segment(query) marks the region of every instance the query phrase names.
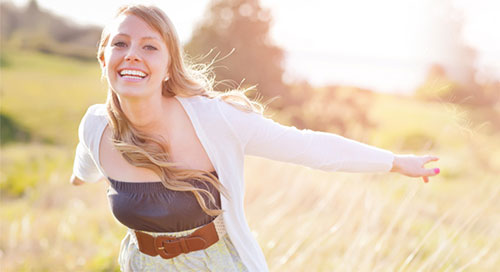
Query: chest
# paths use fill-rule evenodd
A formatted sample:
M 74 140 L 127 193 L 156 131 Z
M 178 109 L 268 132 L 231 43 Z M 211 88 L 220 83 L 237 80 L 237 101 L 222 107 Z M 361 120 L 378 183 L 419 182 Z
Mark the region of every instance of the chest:
M 208 171 L 214 171 L 214 167 L 209 158 L 189 118 L 186 113 L 182 111 L 176 120 L 175 124 L 167 131 L 158 132 L 163 138 L 167 139 L 170 161 L 176 163 L 180 168 L 187 169 L 198 169 Z M 112 131 L 110 125 L 107 125 L 103 133 L 99 147 L 99 152 L 100 162 L 103 169 L 107 176 L 116 180 L 133 182 L 150 181 L 158 181 L 160 179 L 156 173 L 149 169 L 141 167 L 137 167 L 129 163 L 114 146 L 112 142 Z

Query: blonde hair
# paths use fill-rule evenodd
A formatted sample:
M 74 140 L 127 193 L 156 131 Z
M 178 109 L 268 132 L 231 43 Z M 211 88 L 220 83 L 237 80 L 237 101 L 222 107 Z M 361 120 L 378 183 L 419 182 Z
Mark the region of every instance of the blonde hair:
M 117 94 L 109 88 L 106 104 L 107 111 L 113 133 L 112 140 L 115 147 L 129 163 L 135 166 L 149 169 L 155 172 L 161 179 L 162 184 L 168 189 L 178 191 L 189 191 L 193 193 L 204 212 L 212 216 L 221 214 L 222 210 L 209 208 L 207 204 L 206 199 L 212 204 L 216 202 L 214 197 L 208 190 L 195 187 L 183 179 L 195 179 L 211 184 L 228 199 L 231 199 L 226 190 L 216 176 L 206 171 L 200 170 L 174 168 L 176 164 L 169 161 L 169 150 L 162 144 L 163 140 L 137 130 L 126 117 L 121 108 Z M 250 100 L 244 93 L 255 88 L 237 89 L 226 92 L 218 92 L 213 90 L 214 78 L 211 68 L 211 63 L 207 65 L 199 64 L 190 64 L 185 61 L 186 57 L 180 45 L 178 37 L 171 21 L 162 10 L 154 6 L 134 5 L 128 5 L 120 8 L 115 17 L 122 15 L 134 15 L 141 19 L 161 35 L 168 48 L 170 55 L 169 79 L 162 84 L 162 96 L 169 97 L 175 96 L 188 97 L 199 95 L 213 99 L 218 97 L 242 111 L 263 113 L 265 107 L 258 102 Z M 97 56 L 102 69 L 104 62 L 104 49 L 108 45 L 110 34 L 106 26 L 102 33 L 98 48 Z

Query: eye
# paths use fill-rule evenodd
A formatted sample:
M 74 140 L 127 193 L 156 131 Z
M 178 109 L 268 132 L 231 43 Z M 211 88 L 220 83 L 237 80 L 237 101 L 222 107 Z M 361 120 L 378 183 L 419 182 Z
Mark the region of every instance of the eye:
M 113 44 L 113 46 L 120 47 L 126 47 L 126 43 L 119 41 L 121 42 L 117 42 Z
M 150 50 L 156 50 L 158 49 L 154 46 L 150 45 L 148 45 L 144 46 L 145 49 Z

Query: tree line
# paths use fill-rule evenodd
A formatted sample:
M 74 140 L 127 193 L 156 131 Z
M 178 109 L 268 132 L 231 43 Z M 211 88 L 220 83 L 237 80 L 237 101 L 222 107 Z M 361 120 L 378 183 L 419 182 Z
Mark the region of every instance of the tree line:
M 285 51 L 273 43 L 269 33 L 272 20 L 271 12 L 260 5 L 259 0 L 213 0 L 193 32 L 191 39 L 185 44 L 184 49 L 193 62 L 212 63 L 216 84 L 216 90 L 223 91 L 239 86 L 243 87 L 256 86 L 256 91 L 247 93 L 253 99 L 262 98 L 273 111 L 279 111 L 283 123 L 301 128 L 308 128 L 333 132 L 359 139 L 363 137 L 353 132 L 375 127 L 377 123 L 369 118 L 370 102 L 374 93 L 354 86 L 326 86 L 322 88 L 313 87 L 306 81 L 288 83 L 283 81 Z M 9 3 L 1 2 L 1 43 L 19 48 L 66 56 L 84 60 L 95 61 L 98 42 L 102 28 L 97 26 L 79 26 L 66 19 L 40 9 L 36 0 L 31 0 L 25 8 L 18 8 Z M 417 98 L 425 100 L 434 100 L 450 102 L 459 104 L 468 101 L 473 105 L 493 108 L 500 102 L 500 93 L 497 85 L 480 86 L 476 84 L 474 88 L 463 87 L 453 81 L 443 72 L 435 67 L 431 67 L 428 78 L 415 92 Z

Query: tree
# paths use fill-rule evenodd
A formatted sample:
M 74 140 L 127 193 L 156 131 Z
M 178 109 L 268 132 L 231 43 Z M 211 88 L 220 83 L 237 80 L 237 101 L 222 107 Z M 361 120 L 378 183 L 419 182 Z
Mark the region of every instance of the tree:
M 237 86 L 243 82 L 242 87 L 257 85 L 258 93 L 267 99 L 277 96 L 283 97 L 270 106 L 280 108 L 286 103 L 287 93 L 287 88 L 282 80 L 283 72 L 282 64 L 284 56 L 283 50 L 272 43 L 269 34 L 271 16 L 269 11 L 261 7 L 258 0 L 214 0 L 210 5 L 207 13 L 193 33 L 191 40 L 186 44 L 185 49 L 188 54 L 193 57 L 204 56 L 212 50 L 220 54 L 214 66 L 217 81 L 222 82 L 229 80 L 233 83 L 229 86 L 225 84 L 217 84 L 216 89 L 220 91 L 228 88 Z M 203 61 L 208 63 L 213 58 L 210 54 Z M 229 56 L 224 57 L 234 50 Z M 249 94 L 254 96 L 257 94 Z
M 499 101 L 499 97 L 498 92 L 490 91 L 497 86 L 495 83 L 483 86 L 476 81 L 475 77 L 477 70 L 474 63 L 477 57 L 477 52 L 464 42 L 463 36 L 464 22 L 464 16 L 462 12 L 454 8 L 450 0 L 433 3 L 433 12 L 430 17 L 430 21 L 433 27 L 431 33 L 433 42 L 432 46 L 435 52 L 434 58 L 435 63 L 430 66 L 426 79 L 416 91 L 416 96 L 423 99 L 432 100 L 447 101 L 458 104 L 490 107 Z
M 20 9 L 8 3 L 0 3 L 0 41 L 2 46 L 18 48 L 26 50 L 35 50 L 40 52 L 65 56 L 86 60 L 95 60 L 96 45 L 98 42 L 102 28 L 93 26 L 79 26 L 75 24 L 69 19 L 57 16 L 39 8 L 36 0 L 31 0 L 25 8 Z
M 361 141 L 367 141 L 368 133 L 370 129 L 376 128 L 377 124 L 370 118 L 369 111 L 374 99 L 374 95 L 371 91 L 357 87 L 347 86 L 326 86 L 322 88 L 313 89 L 303 85 L 295 87 L 306 91 L 315 95 L 304 96 L 304 100 L 300 107 L 288 107 L 281 113 L 289 118 L 292 124 L 298 128 L 303 129 L 307 128 L 313 130 L 331 132 Z

